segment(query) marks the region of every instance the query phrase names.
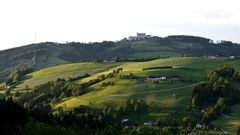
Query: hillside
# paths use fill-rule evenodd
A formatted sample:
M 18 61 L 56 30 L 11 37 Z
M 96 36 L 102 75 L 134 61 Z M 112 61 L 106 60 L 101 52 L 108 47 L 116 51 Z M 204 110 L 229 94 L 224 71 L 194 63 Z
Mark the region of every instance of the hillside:
M 112 68 L 122 63 L 100 63 L 88 62 L 84 62 L 82 63 L 72 64 L 68 64 L 59 66 L 55 66 L 37 71 L 33 73 L 29 74 L 24 77 L 26 80 L 19 84 L 15 89 L 16 90 L 24 90 L 24 89 L 26 85 L 30 88 L 33 88 L 41 84 L 43 84 L 51 80 L 55 80 L 59 78 L 69 79 L 70 78 L 75 78 L 79 76 L 81 76 L 85 74 L 89 74 L 90 75 L 95 74 L 99 72 L 102 72 L 110 68 Z
M 36 70 L 56 65 L 60 65 L 70 63 L 84 61 L 96 61 L 106 59 L 106 60 L 119 59 L 125 59 L 123 58 L 134 59 L 164 57 L 174 57 L 186 54 L 194 56 L 211 56 L 215 55 L 228 57 L 232 55 L 239 56 L 240 46 L 231 42 L 224 42 L 216 44 L 212 43 L 210 39 L 198 37 L 190 36 L 170 36 L 165 38 L 157 37 L 152 37 L 152 38 L 134 41 L 123 40 L 115 42 L 106 41 L 99 43 L 70 43 L 62 44 L 49 42 L 29 45 L 25 46 L 2 51 L 0 51 L 0 81 L 3 81 L 9 73 L 15 70 L 19 70 L 28 68 L 32 68 Z
M 74 98 L 70 98 L 60 105 L 65 105 L 70 108 L 73 108 L 82 104 L 89 104 L 91 101 L 97 104 L 108 103 L 108 100 L 112 102 L 117 101 L 125 100 L 129 98 L 134 97 L 145 99 L 149 99 L 149 102 L 153 102 L 156 101 L 160 104 L 175 105 L 179 105 L 187 99 L 191 91 L 191 89 L 194 85 L 206 80 L 206 76 L 208 71 L 217 67 L 222 64 L 229 64 L 240 70 L 239 61 L 230 61 L 218 60 L 216 61 L 205 58 L 170 58 L 166 59 L 161 59 L 148 62 L 136 62 L 126 63 L 119 66 L 125 70 L 116 77 L 105 80 L 103 80 L 107 82 L 112 81 L 116 82 L 116 85 L 107 87 L 101 87 L 102 82 L 94 85 L 89 88 L 92 91 L 80 97 Z M 132 73 L 136 75 L 145 77 L 150 76 L 167 76 L 173 74 L 178 74 L 184 78 L 183 82 L 179 81 L 173 82 L 163 82 L 159 84 L 154 84 L 150 81 L 138 81 L 134 79 L 126 80 L 118 78 L 122 74 L 127 74 Z M 155 67 L 157 66 L 174 66 L 170 69 L 142 70 L 142 68 Z M 99 75 L 105 73 L 103 72 L 90 77 L 91 78 L 97 77 Z M 176 100 L 175 97 L 171 97 L 174 93 L 179 96 Z M 89 80 L 89 78 L 86 78 L 80 81 L 83 82 Z
M 132 99 L 143 100 L 149 105 L 150 109 L 146 112 L 135 114 L 128 114 L 127 117 L 139 122 L 143 122 L 149 120 L 163 119 L 165 120 L 174 118 L 179 122 L 184 116 L 188 116 L 194 119 L 198 119 L 198 116 L 186 110 L 190 103 L 189 98 L 192 92 L 193 87 L 207 80 L 206 76 L 209 70 L 214 69 L 223 64 L 228 64 L 240 71 L 240 60 L 214 60 L 206 58 L 194 57 L 177 57 L 173 58 L 166 58 L 145 62 L 134 62 L 98 63 L 88 62 L 56 66 L 37 71 L 27 75 L 22 82 L 23 83 L 19 85 L 11 92 L 20 91 L 25 91 L 23 86 L 28 85 L 32 88 L 35 86 L 39 85 L 51 80 L 55 80 L 58 78 L 67 78 L 86 74 L 90 74 L 90 77 L 88 77 L 74 81 L 76 83 L 83 83 L 95 79 L 104 74 L 106 75 L 119 68 L 123 68 L 123 71 L 113 77 L 103 80 L 84 89 L 84 95 L 66 97 L 50 105 L 55 109 L 62 107 L 67 111 L 78 107 L 81 105 L 86 105 L 95 108 L 103 108 L 107 106 L 119 107 L 127 101 Z M 229 115 L 238 119 L 234 119 L 223 117 L 213 122 L 217 125 L 228 131 L 234 132 L 237 128 L 239 119 L 235 116 L 239 114 L 238 110 L 239 104 L 232 107 L 232 111 Z M 162 76 L 178 75 L 182 77 L 182 80 L 171 81 L 167 80 L 156 83 L 150 80 L 126 79 L 121 78 L 121 76 L 131 74 L 139 77 Z M 103 86 L 103 83 L 114 82 L 114 85 L 107 86 Z M 228 127 L 222 122 L 227 122 Z M 153 67 L 161 67 L 157 69 Z M 236 87 L 240 87 L 238 83 Z M 150 69 L 148 70 L 142 70 L 144 69 Z

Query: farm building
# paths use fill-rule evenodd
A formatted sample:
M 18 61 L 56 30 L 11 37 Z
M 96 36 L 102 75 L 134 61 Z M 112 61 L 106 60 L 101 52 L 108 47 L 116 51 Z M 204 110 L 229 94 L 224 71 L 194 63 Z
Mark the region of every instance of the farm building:
M 169 78 L 167 79 L 172 80 L 181 80 L 183 78 L 178 75 L 171 75 L 167 77 Z
M 156 76 L 150 76 L 146 79 L 149 80 L 154 81 L 158 81 L 159 80 L 160 81 L 167 80 L 167 77 L 163 76 L 158 77 Z
M 133 122 L 128 119 L 124 119 L 121 121 L 121 125 L 125 128 L 132 128 L 137 126 L 137 124 Z
M 156 128 L 157 126 L 157 122 L 150 121 L 148 122 L 144 122 L 144 126 L 146 126 L 150 128 Z
M 194 126 L 198 129 L 201 129 L 202 128 L 202 124 L 200 123 L 196 123 L 196 126 Z
M 146 79 L 149 80 L 154 81 L 158 81 L 171 80 L 180 80 L 183 78 L 178 75 L 171 75 L 169 76 L 150 76 Z

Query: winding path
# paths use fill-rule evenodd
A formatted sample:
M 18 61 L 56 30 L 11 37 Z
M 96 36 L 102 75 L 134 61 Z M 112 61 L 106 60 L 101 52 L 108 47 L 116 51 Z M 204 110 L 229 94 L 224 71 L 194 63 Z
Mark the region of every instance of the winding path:
M 143 95 L 148 94 L 159 93 L 168 91 L 172 91 L 177 89 L 181 89 L 191 87 L 198 85 L 202 83 L 206 83 L 208 81 L 204 81 L 196 83 L 190 85 L 179 87 L 166 89 L 158 90 L 151 91 L 141 92 L 136 93 L 133 95 Z M 110 95 L 113 96 L 125 96 L 125 94 L 120 95 L 120 94 L 116 95 Z
M 233 117 L 225 114 L 223 113 L 222 112 L 222 116 L 228 118 L 235 120 L 239 118 L 236 117 Z

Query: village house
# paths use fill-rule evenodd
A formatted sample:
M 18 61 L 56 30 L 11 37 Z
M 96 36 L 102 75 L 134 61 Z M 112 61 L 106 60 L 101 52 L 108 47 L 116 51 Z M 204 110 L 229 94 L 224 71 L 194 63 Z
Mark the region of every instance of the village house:
M 140 39 L 142 39 L 146 38 L 146 33 L 137 33 L 137 37 Z
M 128 119 L 124 119 L 121 121 L 121 125 L 125 128 L 133 128 L 137 126 L 137 124 L 133 122 Z
M 201 129 L 202 128 L 202 124 L 200 123 L 196 123 L 195 129 L 196 128 L 197 129 Z
M 146 126 L 150 128 L 156 128 L 157 126 L 157 122 L 149 121 L 150 122 L 145 122 L 143 123 L 145 127 Z
M 167 77 L 169 78 L 167 79 L 172 80 L 181 80 L 182 78 L 178 75 L 172 75 Z
M 192 133 L 188 132 L 187 135 L 198 135 L 196 133 Z
M 2 88 L 4 89 L 11 89 L 15 88 L 16 85 L 20 83 L 18 83 L 11 85 L 7 85 Z
M 207 107 L 204 108 L 200 111 L 203 113 L 205 113 L 209 111 Z
M 169 76 L 151 76 L 147 77 L 147 80 L 155 81 L 159 81 L 172 80 L 180 80 L 183 78 L 178 75 L 171 75 Z
M 226 57 L 222 57 L 215 55 L 217 56 L 208 56 L 208 59 L 211 60 L 222 60 L 226 59 Z
M 108 63 L 113 63 L 117 61 L 115 60 L 109 60 L 105 59 L 101 62 Z

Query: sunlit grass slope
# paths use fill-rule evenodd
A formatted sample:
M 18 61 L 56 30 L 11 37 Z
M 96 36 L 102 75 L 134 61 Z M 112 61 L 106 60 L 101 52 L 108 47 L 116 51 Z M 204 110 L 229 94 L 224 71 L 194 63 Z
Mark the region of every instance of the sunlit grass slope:
M 72 109 L 81 105 L 89 105 L 96 108 L 101 108 L 110 105 L 116 107 L 124 104 L 129 99 L 142 99 L 146 101 L 150 107 L 149 111 L 147 113 L 137 114 L 128 116 L 138 121 L 151 120 L 158 118 L 176 117 L 176 119 L 180 119 L 184 116 L 194 116 L 194 114 L 190 114 L 185 108 L 191 103 L 189 99 L 193 87 L 198 84 L 207 80 L 207 72 L 212 69 L 215 69 L 223 64 L 228 64 L 234 67 L 235 69 L 240 70 L 240 60 L 211 60 L 206 58 L 194 57 L 178 57 L 174 58 L 169 58 L 161 59 L 145 62 L 105 63 L 95 63 L 91 62 L 71 64 L 47 68 L 27 75 L 23 83 L 16 87 L 19 89 L 24 89 L 25 85 L 33 87 L 46 82 L 50 80 L 54 80 L 58 78 L 63 78 L 76 77 L 87 73 L 92 75 L 91 76 L 78 81 L 79 83 L 88 81 L 92 79 L 96 79 L 98 75 L 106 74 L 120 67 L 124 68 L 122 72 L 112 78 L 110 78 L 91 86 L 84 90 L 86 93 L 77 97 L 71 97 L 63 99 L 61 102 L 53 105 L 54 108 L 63 107 L 67 110 Z M 120 78 L 120 75 L 126 74 L 133 73 L 138 76 L 147 77 L 152 75 L 159 76 L 180 75 L 184 81 L 163 81 L 158 84 L 153 83 L 147 80 L 142 81 L 134 79 L 130 80 L 124 80 Z M 172 66 L 172 68 L 164 69 L 141 70 L 145 68 L 158 67 L 163 67 L 165 66 Z M 115 85 L 105 87 L 101 86 L 103 82 L 111 82 L 115 82 Z M 176 116 L 176 109 L 178 114 Z
M 102 72 L 108 69 L 119 65 L 121 63 L 103 63 L 86 62 L 84 63 L 66 64 L 67 65 L 56 66 L 44 69 L 27 75 L 21 84 L 17 86 L 16 90 L 23 89 L 24 89 L 27 84 L 30 88 L 32 88 L 36 86 L 47 82 L 51 80 L 55 80 L 58 78 L 63 78 L 67 79 L 71 77 L 73 78 L 76 77 L 86 74 L 94 74 L 100 72 Z
M 228 64 L 232 66 L 237 69 L 240 69 L 240 61 L 218 60 L 210 60 L 206 58 L 196 58 L 187 57 L 183 58 L 172 58 L 162 59 L 146 62 L 132 62 L 121 65 L 118 67 L 123 67 L 124 71 L 115 77 L 103 81 L 92 86 L 87 89 L 88 93 L 81 96 L 68 98 L 63 101 L 54 107 L 63 107 L 67 109 L 78 107 L 80 105 L 91 105 L 94 107 L 103 107 L 107 105 L 112 105 L 116 107 L 123 104 L 127 100 L 132 98 L 135 99 L 144 99 L 151 107 L 150 111 L 147 115 L 145 114 L 141 114 L 135 119 L 142 120 L 146 118 L 151 118 L 171 116 L 171 112 L 177 108 L 182 113 L 179 117 L 187 113 L 185 108 L 189 105 L 190 102 L 189 99 L 192 89 L 195 85 L 200 83 L 206 80 L 208 71 L 216 68 L 222 64 Z M 143 76 L 144 77 L 152 75 L 159 76 L 166 76 L 174 74 L 177 74 L 183 77 L 184 81 L 164 81 L 159 84 L 155 84 L 150 81 L 124 80 L 120 79 L 120 74 L 126 74 L 128 73 L 133 73 L 139 76 Z M 161 66 L 174 66 L 170 69 L 142 70 L 143 68 L 156 67 Z M 104 82 L 108 82 L 110 81 L 114 81 L 116 85 L 112 86 L 103 87 L 102 84 Z M 99 75 L 104 73 L 103 71 L 102 73 L 98 73 L 88 78 L 81 80 L 82 81 L 86 81 L 95 78 Z

